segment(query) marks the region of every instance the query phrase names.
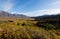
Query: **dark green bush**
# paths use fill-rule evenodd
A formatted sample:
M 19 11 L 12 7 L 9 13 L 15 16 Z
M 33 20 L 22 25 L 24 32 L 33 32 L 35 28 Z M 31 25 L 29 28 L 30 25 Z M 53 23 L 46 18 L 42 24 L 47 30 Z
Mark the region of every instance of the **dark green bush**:
M 43 25 L 45 29 L 49 30 L 56 29 L 56 27 L 54 25 L 50 24 L 45 24 Z
M 38 24 L 37 26 L 45 29 L 48 30 L 56 29 L 56 27 L 54 25 L 50 24 Z

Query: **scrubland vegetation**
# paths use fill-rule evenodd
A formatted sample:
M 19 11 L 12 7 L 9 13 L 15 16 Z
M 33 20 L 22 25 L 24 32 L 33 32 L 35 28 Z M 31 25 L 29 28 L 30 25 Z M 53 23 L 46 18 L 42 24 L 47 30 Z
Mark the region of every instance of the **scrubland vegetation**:
M 32 19 L 15 19 L 9 20 L 11 19 L 1 20 L 0 18 L 0 39 L 60 39 L 60 29 L 57 29 L 55 25 L 46 23 L 44 24 L 38 23 L 40 22 L 33 20 L 35 19 L 30 20 Z

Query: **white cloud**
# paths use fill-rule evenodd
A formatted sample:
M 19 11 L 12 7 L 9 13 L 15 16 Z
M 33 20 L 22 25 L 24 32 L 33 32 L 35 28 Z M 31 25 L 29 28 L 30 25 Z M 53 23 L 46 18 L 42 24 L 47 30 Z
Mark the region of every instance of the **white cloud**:
M 57 6 L 55 5 L 60 6 L 60 0 L 58 1 L 56 1 L 50 4 Z
M 39 10 L 31 12 L 23 13 L 21 14 L 24 14 L 28 16 L 36 16 L 47 15 L 58 14 L 60 14 L 60 9 L 47 9 L 43 10 Z
M 49 7 L 54 8 L 59 8 L 60 10 L 60 0 L 54 0 L 53 2 L 49 3 L 48 4 Z
M 54 5 L 60 4 L 60 1 L 56 1 L 51 4 L 55 4 Z
M 48 3 L 49 7 L 51 7 L 55 9 L 49 9 L 37 10 L 36 11 L 23 13 L 24 12 L 18 13 L 20 12 L 13 12 L 11 13 L 16 13 L 23 14 L 29 16 L 38 16 L 45 15 L 49 14 L 47 15 L 56 14 L 60 14 L 60 4 L 60 0 L 55 0 L 54 2 L 50 3 Z M 1 3 L 2 8 L 6 11 L 8 11 L 12 9 L 14 5 L 15 4 L 11 1 L 13 0 L 6 0 L 5 2 Z M 28 1 L 28 2 L 22 5 L 21 5 L 17 7 L 21 10 L 25 8 L 25 7 L 31 3 L 31 1 Z M 59 9 L 56 9 L 58 8 L 59 6 Z M 54 7 L 55 7 L 55 8 L 54 8 Z
M 6 0 L 2 3 L 1 4 L 1 8 L 2 6 L 3 10 L 8 11 L 13 8 L 14 4 L 12 1 L 13 0 Z
M 4 10 L 8 11 L 8 10 L 12 9 L 13 5 L 12 3 L 6 3 L 1 6 L 5 9 Z

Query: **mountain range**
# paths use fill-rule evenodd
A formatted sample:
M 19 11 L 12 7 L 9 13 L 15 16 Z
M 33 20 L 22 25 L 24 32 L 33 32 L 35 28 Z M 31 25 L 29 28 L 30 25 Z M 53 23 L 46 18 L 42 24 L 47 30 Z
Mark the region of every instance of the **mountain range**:
M 11 17 L 22 18 L 27 18 L 30 17 L 22 14 L 12 14 L 8 12 L 0 10 L 0 17 Z
M 21 14 L 12 14 L 8 12 L 0 10 L 0 17 L 10 17 L 21 18 L 31 18 L 40 19 L 44 19 L 55 18 L 60 18 L 60 14 L 52 15 L 45 15 L 41 16 L 31 17 Z
M 41 20 L 52 19 L 58 19 L 56 18 L 60 19 L 60 14 L 55 14 L 57 15 L 46 15 L 34 17 L 31 17 L 37 20 Z

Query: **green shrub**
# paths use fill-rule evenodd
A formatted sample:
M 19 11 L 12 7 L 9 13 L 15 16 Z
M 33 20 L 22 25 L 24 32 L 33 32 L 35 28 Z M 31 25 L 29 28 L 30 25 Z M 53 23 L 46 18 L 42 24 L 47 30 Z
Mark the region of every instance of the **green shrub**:
M 50 28 L 50 30 L 55 29 L 57 28 L 53 25 L 51 24 L 46 24 L 42 26 L 46 27 L 44 28 L 49 30 Z

